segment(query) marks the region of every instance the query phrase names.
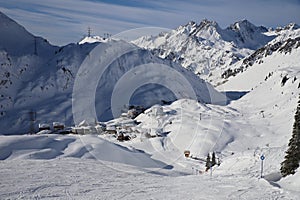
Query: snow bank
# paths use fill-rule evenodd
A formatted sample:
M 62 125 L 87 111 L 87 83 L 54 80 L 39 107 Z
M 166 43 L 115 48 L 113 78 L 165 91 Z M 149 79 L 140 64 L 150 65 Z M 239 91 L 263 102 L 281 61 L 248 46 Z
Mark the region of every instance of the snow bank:
M 300 175 L 299 170 L 298 168 L 298 173 L 297 171 L 294 175 L 290 175 L 284 178 L 279 181 L 279 185 L 284 188 L 290 190 L 300 192 Z
M 86 159 L 94 159 L 100 161 L 108 161 L 114 163 L 121 163 L 137 167 L 148 168 L 163 168 L 167 166 L 165 163 L 152 159 L 150 155 L 140 150 L 129 148 L 107 141 L 96 136 L 89 135 L 81 136 L 70 135 L 66 136 L 58 135 L 26 135 L 22 136 L 0 136 L 0 160 L 23 159 L 41 159 L 45 160 L 57 158 L 72 157 Z

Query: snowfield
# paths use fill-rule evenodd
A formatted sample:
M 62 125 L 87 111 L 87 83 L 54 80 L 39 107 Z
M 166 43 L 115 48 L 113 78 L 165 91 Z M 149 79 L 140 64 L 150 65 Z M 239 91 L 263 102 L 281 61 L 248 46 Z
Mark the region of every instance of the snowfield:
M 272 186 L 265 180 L 252 177 L 247 173 L 243 173 L 238 175 L 214 175 L 211 177 L 207 175 L 176 175 L 160 174 L 160 171 L 150 172 L 145 172 L 136 168 L 132 173 L 116 170 L 116 167 L 121 168 L 128 167 L 119 164 L 115 164 L 88 159 L 83 160 L 72 158 L 65 159 L 43 160 L 19 160 L 3 161 L 0 163 L 1 169 L 1 187 L 0 189 L 1 199 L 204 199 L 210 198 L 217 199 L 297 199 L 297 193 L 293 192 L 288 192 L 280 188 Z
M 159 164 L 154 167 L 153 160 L 145 155 L 141 158 L 137 156 L 128 157 L 127 150 L 131 155 L 138 153 L 127 149 L 121 153 L 119 147 L 113 144 L 114 148 L 104 148 L 102 144 L 110 144 L 95 136 L 63 136 L 55 135 L 37 136 L 27 135 L 25 136 L 7 136 L 1 137 L 1 153 L 4 145 L 13 152 L 7 159 L 0 162 L 1 170 L 0 180 L 1 184 L 0 191 L 1 199 L 205 199 L 210 198 L 223 199 L 297 199 L 300 192 L 296 186 L 299 182 L 299 176 L 292 179 L 287 178 L 279 183 L 269 183 L 266 179 L 259 179 L 259 160 L 252 155 L 252 151 L 227 157 L 219 168 L 214 168 L 212 178 L 208 173 L 198 174 L 190 165 L 178 167 L 176 170 L 170 167 L 159 168 Z M 120 160 L 111 161 L 119 156 L 127 156 L 122 164 Z M 84 145 L 85 137 L 93 141 L 93 145 Z M 110 161 L 99 160 L 102 154 L 106 154 Z M 143 166 L 138 166 L 137 158 L 143 162 Z M 185 158 L 181 158 L 186 164 L 190 161 Z M 125 165 L 125 161 L 134 165 Z M 82 148 L 90 149 L 84 152 Z M 285 187 L 296 190 L 286 190 Z M 99 153 L 94 156 L 95 151 Z M 19 145 L 14 144 L 19 141 Z

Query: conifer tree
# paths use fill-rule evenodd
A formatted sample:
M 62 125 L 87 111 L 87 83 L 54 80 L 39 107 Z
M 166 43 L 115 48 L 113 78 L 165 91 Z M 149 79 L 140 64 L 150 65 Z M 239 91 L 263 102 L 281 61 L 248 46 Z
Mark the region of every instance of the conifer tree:
M 297 110 L 295 115 L 295 119 L 293 127 L 292 137 L 289 142 L 288 147 L 288 151 L 287 149 L 285 159 L 281 164 L 281 173 L 283 177 L 288 176 L 286 175 L 294 174 L 299 166 L 300 158 L 300 100 L 298 103 Z
M 216 161 L 215 152 L 213 152 L 212 155 L 211 165 L 213 166 L 216 165 Z
M 208 153 L 206 161 L 206 166 L 205 164 L 206 168 L 206 171 L 208 171 L 212 165 L 210 164 L 212 164 L 211 161 L 210 154 Z

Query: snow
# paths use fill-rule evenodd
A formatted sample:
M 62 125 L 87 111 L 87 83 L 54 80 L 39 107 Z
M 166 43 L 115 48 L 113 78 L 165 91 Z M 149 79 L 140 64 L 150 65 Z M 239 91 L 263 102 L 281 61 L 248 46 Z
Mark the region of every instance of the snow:
M 237 22 L 225 29 L 221 29 L 216 21 L 203 20 L 198 24 L 194 22 L 190 22 L 187 24 L 169 32 L 165 32 L 155 36 L 145 36 L 133 41 L 133 43 L 143 48 L 152 50 L 158 57 L 166 58 L 179 63 L 183 66 L 214 85 L 217 85 L 223 82 L 221 75 L 228 67 L 245 57 L 250 55 L 256 49 L 263 46 L 273 39 L 276 36 L 264 34 L 268 30 L 263 27 L 257 27 L 246 20 Z
M 136 118 L 141 123 L 135 126 L 137 130 L 142 130 L 140 134 L 135 133 L 137 137 L 127 142 L 117 142 L 115 138 L 105 134 L 95 135 L 46 135 L 0 136 L 1 164 L 2 169 L 12 170 L 1 170 L 1 177 L 11 177 L 0 181 L 5 183 L 0 192 L 1 197 L 21 198 L 109 198 L 116 199 L 121 197 L 125 199 L 146 198 L 162 198 L 166 199 L 185 198 L 187 190 L 190 199 L 204 199 L 208 197 L 226 199 L 260 199 L 264 198 L 297 199 L 299 192 L 297 188 L 298 176 L 284 178 L 279 181 L 278 175 L 280 163 L 283 159 L 286 148 L 287 142 L 291 135 L 292 120 L 297 99 L 297 95 L 291 99 L 291 92 L 283 98 L 265 98 L 265 104 L 249 103 L 257 98 L 258 93 L 265 93 L 274 82 L 270 81 L 258 87 L 240 99 L 227 106 L 202 104 L 192 100 L 179 100 L 169 105 L 152 107 Z M 205 158 L 207 152 L 216 151 L 221 161 L 220 167 L 214 167 L 212 178 L 205 171 L 205 162 L 184 157 L 183 152 L 186 150 L 191 150 L 192 157 Z M 169 133 L 163 137 L 145 138 L 144 135 L 151 126 Z M 130 121 L 123 117 L 106 123 L 108 127 L 113 125 L 120 126 Z M 264 164 L 264 179 L 260 179 L 260 157 L 263 153 L 266 157 Z M 295 84 L 285 84 L 285 91 L 295 90 Z M 261 109 L 266 110 L 264 119 L 260 113 Z M 271 107 L 274 100 L 278 104 L 278 108 Z M 18 187 L 9 187 L 16 184 Z M 288 105 L 282 108 L 282 104 Z
M 84 149 L 83 144 L 77 136 L 56 136 L 50 135 L 42 137 L 32 136 L 29 135 L 22 138 L 23 148 L 31 146 L 27 142 L 31 141 L 31 144 L 44 143 L 39 146 L 34 146 L 26 151 L 20 149 L 9 158 L 0 163 L 1 168 L 0 175 L 1 184 L 0 191 L 1 199 L 13 198 L 34 199 L 64 199 L 71 198 L 80 199 L 84 198 L 93 199 L 172 199 L 182 198 L 187 199 L 205 199 L 209 198 L 226 199 L 260 199 L 265 198 L 274 199 L 278 198 L 283 199 L 297 199 L 299 193 L 272 186 L 266 180 L 257 178 L 258 174 L 255 172 L 244 171 L 251 156 L 233 156 L 227 160 L 234 160 L 235 162 L 224 162 L 220 168 L 214 169 L 212 177 L 208 174 L 196 175 L 194 171 L 190 168 L 181 168 L 186 172 L 182 172 L 168 168 L 144 168 L 146 163 L 150 167 L 156 167 L 151 164 L 153 160 L 144 156 L 140 157 L 138 161 L 143 161 L 148 160 L 148 162 L 143 162 L 143 167 L 137 165 L 138 163 L 135 156 L 130 157 L 126 157 L 127 162 L 135 161 L 135 166 L 126 165 L 119 162 L 114 162 L 102 160 L 98 157 L 88 156 L 88 150 L 94 148 L 99 148 L 103 150 L 102 143 L 107 148 L 106 144 L 112 144 L 101 140 L 97 140 L 95 136 L 87 136 L 88 140 L 92 139 L 95 142 L 86 144 Z M 106 157 L 114 158 L 117 154 L 129 152 L 132 154 L 143 154 L 143 153 L 126 150 L 120 152 L 121 148 L 114 145 L 112 146 L 120 151 L 105 151 Z M 14 148 L 13 142 L 20 141 L 21 136 L 4 136 L 6 141 Z M 238 159 L 244 160 L 243 167 L 245 168 L 241 168 L 241 163 L 237 164 Z M 53 149 L 59 149 L 66 154 L 61 154 Z M 3 145 L 3 136 L 1 139 L 1 145 Z M 23 156 L 17 155 L 22 152 Z
M 169 102 L 183 97 L 196 99 L 202 102 L 222 104 L 226 102 L 226 98 L 218 92 L 208 83 L 198 78 L 192 73 L 184 69 L 180 65 L 158 58 L 151 53 L 126 42 L 117 40 L 107 40 L 97 43 L 71 44 L 61 47 L 54 47 L 47 43 L 43 44 L 37 39 L 37 53 L 33 52 L 34 48 L 34 36 L 29 33 L 21 26 L 1 13 L 1 23 L 5 24 L 5 30 L 1 32 L 0 49 L 1 64 L 0 69 L 0 89 L 1 93 L 0 106 L 0 134 L 22 134 L 30 132 L 31 112 L 35 117 L 34 122 L 36 131 L 38 123 L 52 124 L 54 120 L 63 123 L 67 126 L 78 124 L 84 120 L 92 123 L 96 119 L 104 121 L 112 119 L 115 114 L 118 118 L 121 110 L 128 104 L 139 105 L 147 107 L 164 102 Z M 21 49 L 15 47 L 14 40 L 5 40 L 11 37 L 11 31 L 19 37 L 25 37 L 20 41 L 28 46 Z M 124 90 L 129 90 L 127 94 L 133 92 L 133 96 L 127 99 L 122 94 Z M 97 110 L 96 114 L 88 118 L 91 109 Z M 123 98 L 112 94 L 121 94 Z M 76 114 L 75 122 L 72 114 Z M 86 82 L 90 83 L 87 89 Z M 79 104 L 78 109 L 73 107 Z M 111 106 L 112 100 L 115 105 Z M 181 89 L 181 93 L 176 92 Z M 138 81 L 139 85 L 135 85 Z
M 150 52 L 123 41 L 101 41 L 97 47 L 89 37 L 81 44 L 71 44 L 60 48 L 47 45 L 46 51 L 53 56 L 34 55 L 27 49 L 23 51 L 15 48 L 9 49 L 1 48 L 0 57 L 1 63 L 1 110 L 0 131 L 9 135 L 0 135 L 0 199 L 295 199 L 299 199 L 299 168 L 295 175 L 282 178 L 280 174 L 280 164 L 283 160 L 292 131 L 292 127 L 299 94 L 299 63 L 300 51 L 297 46 L 293 46 L 290 52 L 274 52 L 260 58 L 261 62 L 255 62 L 244 71 L 228 78 L 225 83 L 218 86 L 216 91 L 212 86 L 176 64 L 157 58 Z M 224 54 L 222 48 L 229 50 L 229 54 L 238 53 L 245 57 L 255 50 L 243 48 L 247 46 L 264 45 L 266 38 L 275 37 L 269 44 L 297 37 L 299 29 L 295 26 L 265 33 L 264 27 L 257 27 L 244 20 L 229 27 L 231 34 L 238 41 L 237 35 L 249 39 L 238 47 L 224 39 L 226 31 L 219 28 L 216 22 L 205 20 L 198 25 L 192 22 L 169 33 L 163 33 L 158 37 L 144 37 L 144 44 L 150 48 L 171 42 L 170 48 L 188 48 L 184 55 L 187 62 L 192 62 L 193 57 L 197 57 L 197 47 L 209 58 L 214 53 L 219 56 Z M 96 108 L 109 108 L 111 101 L 122 102 L 122 98 L 118 95 L 111 99 L 106 97 L 118 94 L 122 85 L 125 92 L 137 97 L 133 103 L 149 103 L 145 111 L 133 119 L 129 118 L 126 110 L 119 110 L 118 115 L 104 122 L 99 122 L 95 119 L 79 118 L 77 126 L 72 126 L 72 130 L 78 134 L 56 134 L 46 130 L 31 134 L 16 135 L 29 130 L 29 120 L 34 120 L 36 124 L 72 124 L 71 97 L 78 69 L 82 80 L 91 81 L 99 78 L 91 69 L 95 62 L 109 63 L 111 67 L 107 70 L 93 89 L 103 89 L 96 97 Z M 24 34 L 24 44 L 32 40 L 32 36 L 23 28 L 1 14 L 0 19 L 2 24 L 8 24 L 7 30 L 17 30 L 16 34 Z M 181 98 L 177 100 L 172 99 L 176 94 L 171 95 L 167 89 L 180 87 L 184 81 L 188 81 L 191 88 L 184 84 L 182 93 L 188 93 L 190 89 L 194 90 L 196 98 L 192 99 Z M 221 164 L 212 168 L 211 174 L 205 171 L 205 161 L 207 154 L 215 152 Z M 137 89 L 136 85 L 149 76 L 149 82 L 169 84 L 170 88 L 164 89 L 154 85 Z M 96 58 L 85 60 L 87 54 L 92 55 L 100 52 L 102 56 L 107 55 L 108 60 Z M 121 133 L 130 137 L 130 141 L 119 141 L 117 136 Z M 221 70 L 216 68 L 216 72 L 221 72 L 229 67 L 238 67 L 243 60 L 233 65 L 229 64 Z M 262 40 L 252 40 L 247 29 L 254 29 L 255 37 Z M 265 155 L 263 177 L 261 178 L 261 155 Z M 80 71 L 78 68 L 83 61 L 90 69 Z M 83 85 L 79 90 L 79 94 L 86 95 L 87 85 Z M 197 41 L 188 37 L 189 32 L 198 36 Z M 85 108 L 87 102 L 82 101 L 78 108 Z M 123 50 L 133 50 L 130 54 L 122 55 Z M 156 103 L 162 99 L 169 103 L 162 105 Z M 184 151 L 190 151 L 190 157 L 184 157 Z M 115 55 L 119 55 L 116 60 L 109 60 Z M 232 98 L 227 100 L 223 94 L 226 94 Z M 203 56 L 194 62 L 203 61 Z M 218 76 L 212 74 L 211 81 Z M 185 44 L 191 40 L 193 45 Z M 283 83 L 284 76 L 289 78 Z M 0 44 L 12 45 L 4 42 Z M 131 66 L 145 66 L 140 68 Z M 173 46 L 177 40 L 178 45 Z M 89 76 L 87 71 L 92 71 Z
M 163 130 L 159 132 L 171 132 L 165 137 L 157 140 L 162 143 L 162 147 L 157 146 L 154 148 L 161 148 L 168 152 L 176 150 L 181 154 L 187 149 L 191 150 L 193 155 L 199 157 L 205 157 L 209 151 L 222 151 L 228 142 L 232 140 L 232 136 L 228 133 L 221 134 L 224 123 L 222 121 L 225 116 L 220 113 L 225 111 L 223 110 L 219 112 L 214 110 L 214 106 L 210 105 L 204 106 L 192 100 L 178 100 L 168 107 L 164 106 L 164 115 L 146 114 L 142 114 L 135 119 L 142 122 L 139 127 L 143 129 L 152 129 L 156 126 L 156 130 Z M 152 112 L 154 114 L 157 108 L 154 107 Z M 166 113 L 173 113 L 174 114 L 168 114 Z M 200 113 L 202 114 L 200 119 Z
M 93 43 L 106 42 L 109 40 L 104 38 L 103 38 L 99 36 L 86 36 L 88 37 L 84 37 L 81 41 L 80 40 L 78 44 Z
M 272 79 L 280 81 L 276 85 L 280 85 L 282 80 L 283 76 L 288 75 L 288 77 L 292 79 L 297 76 L 298 70 L 300 66 L 298 60 L 293 58 L 300 57 L 300 49 L 298 48 L 287 54 L 283 54 L 276 51 L 273 56 L 262 58 L 263 64 L 256 63 L 243 73 L 238 76 L 229 78 L 228 82 L 224 84 L 217 87 L 220 90 L 243 91 L 249 91 L 253 89 L 264 83 L 266 78 L 270 73 L 272 74 L 270 78 L 269 83 Z
M 190 199 L 205 199 L 210 196 L 214 198 L 241 199 L 259 199 L 264 198 L 297 199 L 299 192 L 297 188 L 297 177 L 288 177 L 275 184 L 259 178 L 260 174 L 260 154 L 266 155 L 265 165 L 265 177 L 269 179 L 270 175 L 278 172 L 280 163 L 283 158 L 286 142 L 281 139 L 271 142 L 269 138 L 276 138 L 280 135 L 288 135 L 285 130 L 275 134 L 271 130 L 263 131 L 265 123 L 258 123 L 249 114 L 244 117 L 250 119 L 249 124 L 242 126 L 245 121 L 239 118 L 237 111 L 227 109 L 229 113 L 226 118 L 230 119 L 230 126 L 224 127 L 224 132 L 230 131 L 235 136 L 235 140 L 230 144 L 224 146 L 220 156 L 222 164 L 214 169 L 212 179 L 208 173 L 196 175 L 195 169 L 204 172 L 204 163 L 183 157 L 183 149 L 190 149 L 193 156 L 205 156 L 204 147 L 199 152 L 199 145 L 207 148 L 213 146 L 205 140 L 197 140 L 203 135 L 195 135 L 191 146 L 188 141 L 186 136 L 184 140 L 176 135 L 169 134 L 167 138 L 155 138 L 147 139 L 139 137 L 127 143 L 119 143 L 103 135 L 86 135 L 82 136 L 70 135 L 66 136 L 58 135 L 45 135 L 1 136 L 1 159 L 6 159 L 1 162 L 1 198 L 105 198 L 117 199 L 121 197 L 125 199 L 146 198 L 160 198 L 169 199 L 185 197 L 187 190 Z M 219 108 L 208 107 L 199 105 L 188 100 L 182 100 L 169 106 L 180 116 L 180 106 L 187 111 L 183 115 L 183 125 L 188 134 L 193 127 L 193 122 L 198 122 L 202 126 L 208 123 L 205 115 L 201 120 L 193 119 L 193 112 L 212 110 L 211 115 L 216 115 Z M 209 126 L 208 135 L 214 135 L 214 130 L 219 124 L 213 116 L 214 123 Z M 153 123 L 145 116 L 140 116 L 143 128 L 148 123 Z M 175 125 L 167 128 L 176 130 L 176 114 L 172 120 Z M 257 139 L 253 136 L 256 132 L 261 134 Z M 270 142 L 269 147 L 264 145 L 266 141 Z M 253 122 L 257 130 L 253 133 Z M 165 107 L 164 112 L 172 113 Z M 247 137 L 247 131 L 252 131 L 252 133 Z M 285 127 L 291 126 L 284 121 Z M 246 135 L 242 137 L 238 137 L 242 133 Z M 220 142 L 226 141 L 220 137 Z M 276 147 L 276 145 L 283 145 L 283 147 Z M 263 147 L 256 150 L 257 146 Z M 186 123 L 189 119 L 192 123 Z
M 82 158 L 86 159 L 91 158 L 103 161 L 108 161 L 116 163 L 121 163 L 138 167 L 149 168 L 162 168 L 167 165 L 162 162 L 153 159 L 146 153 L 133 149 L 129 149 L 92 135 L 78 136 L 64 136 L 52 134 L 50 135 L 45 135 L 33 136 L 29 135 L 25 136 L 1 136 L 1 141 L 0 145 L 1 151 L 1 160 L 22 159 L 41 159 L 45 160 L 57 158 L 63 158 L 67 157 Z
M 290 175 L 286 177 L 279 181 L 279 185 L 282 187 L 289 188 L 289 189 L 294 191 L 296 192 L 300 192 L 300 187 L 299 189 L 300 181 L 300 176 L 299 169 L 294 175 Z
M 158 173 L 146 172 L 136 170 L 135 173 L 128 173 L 111 169 L 111 164 L 106 162 L 102 163 L 94 160 L 87 160 L 84 162 L 78 162 L 78 159 L 69 159 L 46 161 L 27 161 L 21 160 L 5 161 L 0 164 L 3 166 L 10 167 L 5 170 L 1 170 L 1 177 L 11 175 L 10 179 L 1 180 L 2 186 L 0 190 L 2 198 L 45 199 L 147 199 L 205 199 L 209 198 L 224 199 L 274 199 L 278 198 L 283 199 L 297 199 L 296 195 L 290 192 L 286 192 L 279 188 L 275 188 L 263 180 L 259 180 L 255 178 L 249 178 L 247 175 L 243 178 L 232 177 L 214 176 L 213 177 L 192 175 L 188 176 L 165 176 Z M 18 191 L 14 190 L 12 186 L 18 182 Z M 28 183 L 28 179 L 33 181 Z M 17 166 L 21 164 L 22 168 Z

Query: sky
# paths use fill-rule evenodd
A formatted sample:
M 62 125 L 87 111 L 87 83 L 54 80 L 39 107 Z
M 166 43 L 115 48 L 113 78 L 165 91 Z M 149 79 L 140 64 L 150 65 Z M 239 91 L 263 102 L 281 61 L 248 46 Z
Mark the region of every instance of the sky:
M 0 11 L 7 15 L 22 25 L 29 31 L 35 35 L 42 36 L 55 45 L 64 45 L 70 43 L 78 42 L 87 32 L 88 27 L 90 27 L 93 35 L 98 35 L 102 36 L 106 33 L 114 35 L 126 31 L 139 28 L 140 33 L 143 27 L 159 27 L 163 29 L 174 29 L 179 26 L 186 24 L 190 21 L 200 22 L 204 19 L 215 20 L 223 29 L 239 20 L 246 19 L 256 25 L 262 25 L 268 27 L 274 27 L 283 26 L 291 22 L 300 23 L 300 0 L 0 0 Z

